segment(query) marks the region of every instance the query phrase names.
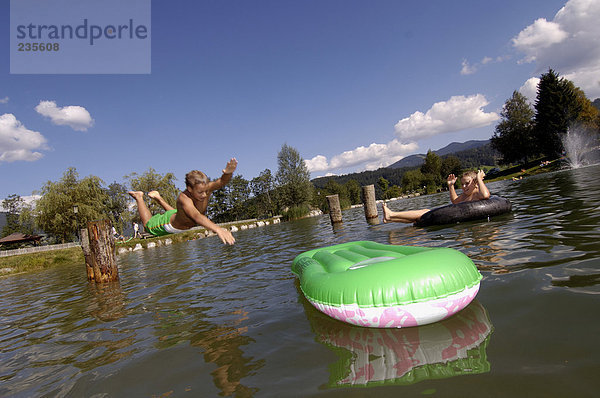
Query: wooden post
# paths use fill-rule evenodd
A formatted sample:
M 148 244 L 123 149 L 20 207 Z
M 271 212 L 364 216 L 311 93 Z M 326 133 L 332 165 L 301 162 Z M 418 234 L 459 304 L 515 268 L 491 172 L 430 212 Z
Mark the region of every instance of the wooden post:
M 374 185 L 368 185 L 362 187 L 363 198 L 363 202 L 365 214 L 366 219 L 369 224 L 379 224 L 377 205 L 375 197 L 375 190 Z
M 332 225 L 342 222 L 342 215 L 340 203 L 338 194 L 326 196 L 328 202 L 329 210 L 330 217 Z
M 103 283 L 118 280 L 118 271 L 116 263 L 115 246 L 115 241 L 111 232 L 111 224 L 110 220 L 102 220 L 96 221 L 88 222 L 88 228 L 89 240 L 92 256 L 94 279 L 96 283 Z
M 80 234 L 81 244 L 85 260 L 88 280 L 94 280 L 94 276 L 93 263 L 92 255 L 89 238 L 88 229 L 81 229 Z

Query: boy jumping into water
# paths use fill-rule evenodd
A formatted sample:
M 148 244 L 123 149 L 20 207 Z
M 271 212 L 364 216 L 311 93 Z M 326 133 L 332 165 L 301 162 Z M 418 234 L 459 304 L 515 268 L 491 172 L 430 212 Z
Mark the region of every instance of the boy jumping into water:
M 472 201 L 484 200 L 490 198 L 490 193 L 483 181 L 485 174 L 481 169 L 477 172 L 473 171 L 464 172 L 461 178 L 462 191 L 461 195 L 457 195 L 454 186 L 457 180 L 454 174 L 448 175 L 447 184 L 449 189 L 451 202 L 454 204 Z M 421 216 L 429 211 L 429 209 L 411 210 L 407 211 L 395 212 L 390 210 L 384 202 L 383 207 L 383 223 L 394 222 L 413 223 L 419 220 Z
M 152 191 L 147 194 L 165 209 L 166 213 L 158 214 L 153 216 L 143 200 L 144 193 L 140 191 L 130 191 L 129 195 L 135 199 L 142 222 L 147 232 L 153 235 L 158 236 L 182 232 L 196 226 L 201 226 L 216 233 L 224 244 L 234 245 L 235 240 L 230 231 L 216 225 L 205 215 L 211 193 L 223 187 L 230 181 L 237 166 L 237 160 L 233 157 L 227 164 L 221 177 L 214 181 L 210 181 L 206 175 L 200 171 L 194 170 L 186 174 L 186 190 L 180 193 L 177 199 L 176 209 L 170 206 L 160 195 L 157 191 Z

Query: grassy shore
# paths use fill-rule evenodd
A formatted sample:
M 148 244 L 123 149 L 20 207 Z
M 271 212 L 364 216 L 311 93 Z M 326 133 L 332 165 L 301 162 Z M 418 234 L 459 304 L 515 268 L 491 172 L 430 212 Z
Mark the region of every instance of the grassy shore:
M 4 257 L 0 257 L 0 276 L 10 275 L 27 272 L 32 272 L 63 265 L 81 263 L 83 273 L 85 263 L 83 253 L 81 247 L 73 247 L 71 248 L 35 253 L 19 255 Z
M 562 159 L 547 160 L 544 158 L 535 160 L 523 166 L 516 166 L 504 170 L 498 175 L 491 178 L 487 175 L 485 181 L 486 183 L 509 179 L 516 180 L 539 174 L 561 170 L 565 167 L 565 161 Z M 546 164 L 542 165 L 544 161 Z

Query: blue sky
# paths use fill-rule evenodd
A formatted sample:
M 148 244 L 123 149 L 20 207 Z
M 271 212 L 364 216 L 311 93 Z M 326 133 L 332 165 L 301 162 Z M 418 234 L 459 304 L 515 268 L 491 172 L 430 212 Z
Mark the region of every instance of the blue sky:
M 592 100 L 600 96 L 600 23 L 600 0 L 478 1 L 240 1 L 152 1 L 151 74 L 10 74 L 10 2 L 0 4 L 0 23 L 3 44 L 0 59 L 0 200 L 13 193 L 28 197 L 48 180 L 57 181 L 68 167 L 75 167 L 81 176 L 96 175 L 109 184 L 133 172 L 142 173 L 151 167 L 161 173 L 174 172 L 182 189 L 185 172 L 197 168 L 216 179 L 230 157 L 238 158 L 238 173 L 250 180 L 266 168 L 277 171 L 277 154 L 284 142 L 300 151 L 314 177 L 360 171 L 390 164 L 404 156 L 440 148 L 454 141 L 491 138 L 503 104 L 515 89 L 534 97 L 536 79 L 550 67 L 574 81 Z

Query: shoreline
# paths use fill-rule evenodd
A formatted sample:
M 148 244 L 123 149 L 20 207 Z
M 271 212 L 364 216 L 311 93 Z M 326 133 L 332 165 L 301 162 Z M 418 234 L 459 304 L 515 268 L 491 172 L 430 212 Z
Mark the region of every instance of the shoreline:
M 20 274 L 34 272 L 58 266 L 76 263 L 80 263 L 85 271 L 85 261 L 82 249 L 80 245 L 70 248 L 49 250 L 32 253 L 17 254 L 9 256 L 0 257 L 0 278 Z M 217 236 L 214 232 L 199 227 L 195 227 L 181 233 L 142 239 L 131 239 L 125 243 L 115 242 L 116 255 L 194 240 Z M 253 219 L 217 224 L 218 226 L 229 229 L 233 233 L 242 230 L 257 228 L 280 223 L 281 215 L 261 220 Z

